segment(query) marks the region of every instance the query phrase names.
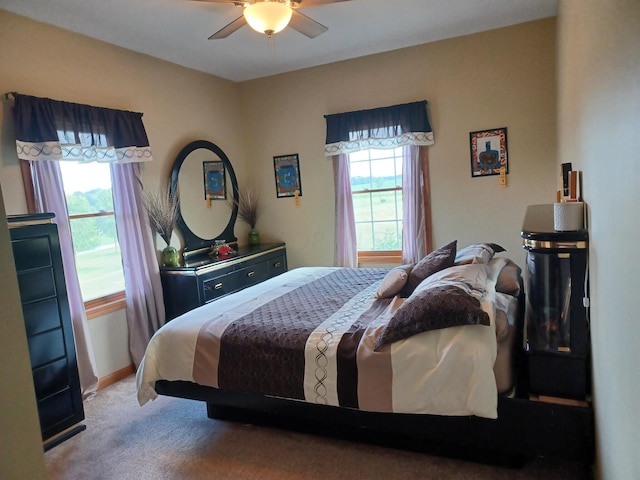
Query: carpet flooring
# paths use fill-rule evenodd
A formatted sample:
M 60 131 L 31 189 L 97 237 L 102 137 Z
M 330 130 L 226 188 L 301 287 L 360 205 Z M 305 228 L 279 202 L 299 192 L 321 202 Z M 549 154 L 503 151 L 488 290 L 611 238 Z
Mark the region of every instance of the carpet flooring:
M 591 478 L 590 467 L 552 459 L 535 459 L 520 468 L 499 467 L 398 449 L 274 428 L 208 419 L 204 403 L 190 400 L 162 397 L 141 407 L 136 403 L 135 378 L 131 376 L 98 392 L 94 398 L 85 402 L 86 430 L 74 436 L 44 453 L 49 480 L 144 480 L 148 479 L 187 480 L 195 479 L 276 480 L 302 479 L 306 480 L 363 479 L 512 480 L 544 479 L 549 480 L 582 480 Z

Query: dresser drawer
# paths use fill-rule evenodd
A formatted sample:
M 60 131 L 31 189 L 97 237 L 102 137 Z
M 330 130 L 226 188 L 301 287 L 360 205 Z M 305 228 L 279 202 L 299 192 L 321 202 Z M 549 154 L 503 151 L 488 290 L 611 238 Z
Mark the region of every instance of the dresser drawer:
M 233 275 L 237 277 L 238 284 L 246 287 L 259 283 L 269 278 L 269 261 L 261 261 L 261 262 L 250 265 L 237 271 Z
M 268 261 L 269 277 L 272 277 L 278 275 L 287 271 L 287 267 L 286 256 L 283 254 L 281 254 L 269 259 Z
M 225 275 L 217 276 L 205 279 L 202 282 L 202 288 L 204 303 L 207 303 L 211 301 L 233 292 L 240 288 L 239 277 L 233 273 Z

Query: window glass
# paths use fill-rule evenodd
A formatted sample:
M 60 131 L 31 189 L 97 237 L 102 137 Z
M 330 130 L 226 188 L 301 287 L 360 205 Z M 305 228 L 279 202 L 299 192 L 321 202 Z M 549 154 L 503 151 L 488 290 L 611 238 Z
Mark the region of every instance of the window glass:
M 402 148 L 394 149 L 371 149 L 349 154 L 351 181 L 358 251 L 400 251 L 402 247 Z
M 60 162 L 61 169 L 71 228 L 74 249 L 76 256 L 76 265 L 83 298 L 85 302 L 124 290 L 124 279 L 120 249 L 117 239 L 109 163 L 92 163 Z

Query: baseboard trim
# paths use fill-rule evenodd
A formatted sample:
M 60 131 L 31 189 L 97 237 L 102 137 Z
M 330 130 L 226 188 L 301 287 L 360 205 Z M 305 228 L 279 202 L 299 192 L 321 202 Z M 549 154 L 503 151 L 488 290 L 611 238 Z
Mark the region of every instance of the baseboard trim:
M 98 390 L 102 389 L 119 381 L 135 373 L 135 369 L 133 363 L 111 374 L 99 379 Z

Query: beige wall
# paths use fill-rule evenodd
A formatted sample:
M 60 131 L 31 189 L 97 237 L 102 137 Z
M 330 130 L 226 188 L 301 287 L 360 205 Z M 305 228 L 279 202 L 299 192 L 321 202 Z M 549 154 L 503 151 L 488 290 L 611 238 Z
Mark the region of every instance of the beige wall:
M 640 203 L 640 178 L 638 158 L 638 136 L 640 122 L 640 2 L 620 0 L 562 0 L 560 4 L 559 25 L 559 162 L 571 161 L 575 169 L 583 170 L 585 200 L 588 205 L 590 224 L 590 273 L 591 319 L 599 473 L 599 478 L 611 480 L 640 478 L 640 457 L 637 452 L 640 441 L 640 386 L 637 367 L 640 362 L 640 330 L 637 312 L 637 272 L 639 264 L 636 244 L 640 234 L 638 207 Z
M 2 315 L 0 319 L 0 350 L 2 357 L 0 364 L 0 468 L 0 478 L 5 479 L 27 478 L 36 480 L 45 479 L 46 476 L 39 421 L 23 316 L 13 255 L 0 255 L 0 300 L 2 307 Z M 0 222 L 0 247 L 4 251 L 11 251 L 10 238 L 6 222 Z M 5 213 L 4 205 L 0 197 L 0 217 L 4 219 Z
M 323 156 L 325 129 L 324 114 L 377 107 L 425 99 L 429 101 L 430 118 L 435 134 L 435 145 L 429 148 L 433 214 L 434 242 L 437 247 L 457 238 L 460 245 L 475 241 L 492 241 L 502 244 L 516 261 L 522 265 L 524 256 L 519 235 L 526 206 L 533 203 L 552 203 L 557 186 L 556 175 L 555 20 L 550 19 L 502 29 L 252 81 L 241 84 L 243 119 L 251 135 L 246 138 L 247 160 L 263 195 L 265 210 L 257 228 L 270 236 L 286 241 L 290 265 L 332 265 L 334 245 L 334 194 L 331 162 Z M 470 178 L 469 132 L 496 127 L 508 127 L 509 167 L 508 188 L 500 189 L 498 177 Z M 300 153 L 302 189 L 301 205 L 296 208 L 293 199 L 276 199 L 272 156 L 290 153 Z
M 162 182 L 167 182 L 173 161 L 184 144 L 197 139 L 206 139 L 220 146 L 232 160 L 239 178 L 245 176 L 241 118 L 238 112 L 238 87 L 234 83 L 158 60 L 40 23 L 0 10 L 0 94 L 11 91 L 54 99 L 143 112 L 143 119 L 154 156 L 154 162 L 143 165 L 143 179 L 147 188 L 155 188 Z M 99 376 L 103 377 L 130 364 L 126 320 L 123 310 L 107 316 L 89 321 L 90 334 L 94 345 Z M 26 213 L 26 205 L 20 170 L 15 148 L 15 138 L 10 110 L 12 102 L 1 96 L 2 108 L 0 112 L 0 180 L 7 214 Z M 164 247 L 159 239 L 158 248 Z M 180 243 L 175 236 L 173 243 Z

